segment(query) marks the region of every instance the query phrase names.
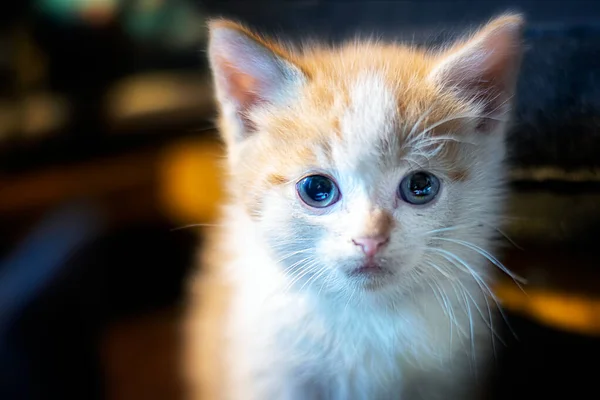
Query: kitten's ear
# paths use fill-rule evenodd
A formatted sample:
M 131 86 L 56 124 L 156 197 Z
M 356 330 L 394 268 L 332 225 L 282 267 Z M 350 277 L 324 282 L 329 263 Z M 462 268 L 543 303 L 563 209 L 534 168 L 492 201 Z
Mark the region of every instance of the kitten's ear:
M 209 44 L 209 58 L 212 70 L 217 98 L 221 107 L 222 116 L 227 119 L 226 140 L 230 143 L 241 140 L 251 134 L 254 128 L 254 124 L 249 115 L 250 111 L 259 105 L 280 103 L 292 97 L 294 90 L 305 80 L 301 70 L 289 60 L 282 49 L 267 42 L 237 23 L 223 20 L 209 22 L 210 37 Z
M 482 106 L 481 113 L 487 116 L 500 116 L 509 111 L 510 101 L 514 93 L 522 52 L 521 35 L 524 23 L 523 18 L 519 15 L 503 15 L 493 20 L 466 41 L 459 43 L 443 54 L 431 72 L 430 77 L 437 84 L 447 89 L 456 91 L 458 95 L 466 99 L 471 100 Z

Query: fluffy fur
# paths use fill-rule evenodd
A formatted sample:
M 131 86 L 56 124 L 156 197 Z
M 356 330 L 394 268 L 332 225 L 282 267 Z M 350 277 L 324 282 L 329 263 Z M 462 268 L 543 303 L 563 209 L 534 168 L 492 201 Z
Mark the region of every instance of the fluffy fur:
M 225 209 L 222 227 L 193 286 L 187 324 L 185 352 L 191 399 L 467 399 L 474 395 L 486 371 L 494 340 L 493 296 L 488 288 L 498 269 L 505 269 L 490 252 L 494 230 L 500 223 L 504 173 L 504 138 L 521 52 L 521 17 L 507 14 L 492 21 L 475 34 L 435 54 L 402 45 L 357 41 L 334 49 L 316 46 L 293 52 L 230 21 L 212 22 L 209 53 L 221 115 L 221 130 L 228 152 L 230 203 Z M 296 182 L 314 172 L 330 175 L 340 187 L 341 200 L 327 209 L 310 209 L 297 197 Z M 409 205 L 398 196 L 398 184 L 409 172 L 423 169 L 438 176 L 442 188 L 433 202 L 421 206 Z M 389 242 L 376 258 L 387 274 L 366 278 L 352 273 L 365 259 L 353 238 L 389 235 Z

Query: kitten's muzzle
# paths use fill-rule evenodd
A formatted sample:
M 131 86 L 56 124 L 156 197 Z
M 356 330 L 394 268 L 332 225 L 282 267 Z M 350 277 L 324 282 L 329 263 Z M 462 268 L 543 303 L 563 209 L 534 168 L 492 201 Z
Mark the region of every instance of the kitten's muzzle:
M 360 247 L 362 251 L 369 260 L 372 260 L 375 255 L 386 246 L 389 242 L 389 236 L 377 235 L 379 236 L 365 237 L 352 239 L 352 241 L 355 245 Z

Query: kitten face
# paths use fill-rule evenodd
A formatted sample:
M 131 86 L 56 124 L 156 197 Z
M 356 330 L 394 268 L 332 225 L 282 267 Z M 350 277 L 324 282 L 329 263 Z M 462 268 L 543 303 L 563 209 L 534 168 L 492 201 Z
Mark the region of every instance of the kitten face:
M 210 54 L 222 116 L 222 133 L 228 146 L 234 199 L 249 214 L 278 265 L 303 289 L 329 293 L 346 293 L 357 288 L 375 292 L 404 292 L 434 276 L 464 273 L 463 265 L 449 254 L 442 237 L 452 231 L 451 239 L 475 244 L 499 210 L 497 201 L 502 174 L 504 124 L 518 64 L 520 19 L 512 15 L 498 18 L 473 37 L 440 54 L 430 54 L 401 46 L 355 43 L 336 49 L 309 49 L 302 53 L 290 53 L 229 22 L 213 23 Z

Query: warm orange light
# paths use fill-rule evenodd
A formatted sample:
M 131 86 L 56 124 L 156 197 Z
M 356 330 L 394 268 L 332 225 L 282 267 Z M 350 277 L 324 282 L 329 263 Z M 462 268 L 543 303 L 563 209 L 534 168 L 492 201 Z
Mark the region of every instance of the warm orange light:
M 221 146 L 216 142 L 196 140 L 190 140 L 178 143 L 166 149 L 162 158 L 159 170 L 160 200 L 169 216 L 180 224 L 209 223 L 217 217 L 219 204 L 221 204 L 223 197 L 222 179 L 223 173 L 220 163 L 223 153 Z

